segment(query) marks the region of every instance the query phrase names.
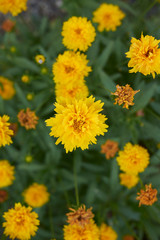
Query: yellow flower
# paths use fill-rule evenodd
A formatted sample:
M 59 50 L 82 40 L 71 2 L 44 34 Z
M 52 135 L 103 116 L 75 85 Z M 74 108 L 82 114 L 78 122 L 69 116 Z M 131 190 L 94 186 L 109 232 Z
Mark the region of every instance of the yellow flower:
M 0 188 L 6 187 L 11 185 L 12 184 L 14 179 L 15 179 L 14 174 L 14 166 L 11 166 L 9 162 L 6 160 L 1 160 L 0 163 Z
M 31 80 L 30 79 L 28 75 L 24 75 L 21 77 L 21 81 L 25 83 L 27 83 Z
M 37 226 L 39 225 L 38 214 L 34 212 L 32 212 L 32 208 L 30 207 L 26 207 L 21 205 L 21 203 L 16 203 L 14 208 L 9 209 L 7 213 L 6 211 L 3 216 L 6 221 L 6 222 L 3 223 L 3 227 L 5 228 L 4 233 L 5 235 L 10 237 L 13 240 L 16 238 L 22 240 L 27 240 L 31 239 L 31 236 L 35 236 L 36 232 L 38 228 Z
M 81 51 L 86 51 L 91 44 L 94 40 L 96 35 L 95 30 L 95 29 L 89 20 L 88 21 L 86 17 L 78 17 L 72 16 L 68 21 L 64 22 L 62 30 L 63 42 L 64 45 L 69 49 L 71 49 L 75 51 L 79 49 Z
M 27 155 L 25 158 L 25 161 L 29 163 L 32 162 L 33 158 L 31 155 Z
M 8 79 L 1 76 L 0 77 L 0 95 L 4 100 L 8 100 L 12 98 L 15 94 L 15 90 L 13 84 L 13 82 L 9 80 Z
M 89 92 L 87 86 L 86 87 L 85 83 L 81 82 L 76 82 L 78 83 L 75 83 L 71 85 L 65 84 L 67 85 L 63 84 L 56 84 L 55 90 L 56 94 L 56 99 L 58 103 L 59 99 L 63 98 L 70 99 L 68 98 L 72 99 L 76 98 L 77 99 L 86 98 L 89 94 Z
M 8 1 L 4 0 L 0 0 L 0 12 L 4 13 L 2 14 L 7 14 L 9 12 L 14 16 L 16 16 L 23 11 L 26 11 L 27 7 L 26 5 L 27 1 L 28 0 L 6 0 Z
M 100 6 L 97 10 L 93 12 L 93 22 L 95 22 L 99 24 L 98 26 L 98 30 L 101 32 L 105 30 L 108 31 L 115 31 L 117 27 L 121 25 L 121 21 L 125 16 L 125 15 L 120 9 L 117 5 L 102 3 Z
M 143 172 L 148 165 L 149 163 L 149 155 L 148 150 L 138 145 L 132 145 L 131 143 L 127 143 L 124 147 L 124 149 L 123 151 L 119 151 L 119 156 L 117 157 L 117 161 L 119 165 L 121 170 L 129 174 L 135 174 L 135 175 L 141 172 Z
M 139 180 L 139 177 L 136 175 L 126 173 L 122 173 L 119 175 L 120 179 L 120 184 L 125 186 L 129 189 L 130 189 L 135 186 L 136 186 Z
M 102 223 L 101 227 L 100 225 L 100 240 L 116 240 L 117 238 L 118 237 L 116 232 L 109 226 L 108 227 L 105 223 Z
M 37 55 L 36 54 L 35 59 L 38 64 L 43 64 L 45 61 L 45 57 L 42 55 Z
M 32 207 L 40 207 L 42 206 L 49 201 L 49 192 L 48 194 L 47 189 L 45 185 L 41 184 L 34 183 L 26 189 L 23 194 L 24 198 L 24 201 L 29 205 Z
M 3 117 L 0 116 L 0 148 L 1 146 L 10 145 L 12 143 L 11 136 L 14 135 L 13 129 L 12 131 L 9 127 L 10 125 L 11 124 L 7 121 L 9 120 L 9 116 L 5 115 L 1 116 Z
M 108 125 L 105 124 L 106 117 L 100 113 L 103 109 L 102 110 L 103 103 L 99 101 L 94 102 L 95 98 L 91 97 L 84 99 L 76 100 L 75 98 L 71 101 L 63 99 L 63 101 L 55 104 L 56 108 L 53 110 L 57 113 L 54 118 L 52 117 L 46 121 L 47 126 L 52 126 L 50 135 L 58 138 L 56 144 L 62 142 L 66 151 L 66 152 L 75 150 L 76 148 L 80 147 L 82 150 L 87 149 L 89 144 L 96 143 L 96 136 L 103 135 L 107 130 Z
M 26 97 L 28 101 L 31 101 L 32 100 L 34 95 L 32 93 L 28 93 Z
M 144 37 L 142 32 L 140 40 L 132 37 L 131 44 L 129 51 L 126 54 L 127 58 L 130 58 L 130 60 L 128 64 L 128 67 L 132 67 L 131 71 L 130 69 L 129 72 L 131 73 L 136 72 L 134 73 L 139 72 L 145 75 L 152 74 L 153 78 L 155 78 L 155 73 L 159 74 L 160 72 L 160 51 L 159 46 L 160 40 L 156 40 L 154 37 L 147 35 Z
M 54 79 L 55 83 L 70 84 L 70 85 L 74 82 L 78 83 L 84 81 L 84 77 L 89 75 L 88 74 L 90 71 L 91 73 L 91 67 L 87 66 L 88 60 L 86 59 L 86 55 L 79 53 L 81 52 L 76 52 L 76 53 L 72 51 L 66 51 L 62 54 L 59 54 L 59 55 L 56 62 L 53 65 L 53 69 Z
M 93 220 L 89 220 L 91 221 L 87 224 L 83 226 L 82 226 L 78 224 L 73 224 L 65 225 L 64 228 L 64 240 L 83 240 L 81 239 L 88 240 L 99 240 L 99 230 L 97 226 L 96 225 Z

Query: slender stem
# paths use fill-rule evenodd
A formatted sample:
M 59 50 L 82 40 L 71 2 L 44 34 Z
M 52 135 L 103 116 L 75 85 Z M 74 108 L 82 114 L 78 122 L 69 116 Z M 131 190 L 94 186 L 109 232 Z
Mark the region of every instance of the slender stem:
M 144 188 L 144 185 L 140 177 L 139 179 L 139 183 L 140 181 L 141 188 Z
M 79 201 L 79 195 L 78 188 L 77 175 L 76 162 L 76 158 L 74 155 L 74 167 L 73 165 L 74 179 L 75 190 L 76 202 L 78 208 L 80 204 Z

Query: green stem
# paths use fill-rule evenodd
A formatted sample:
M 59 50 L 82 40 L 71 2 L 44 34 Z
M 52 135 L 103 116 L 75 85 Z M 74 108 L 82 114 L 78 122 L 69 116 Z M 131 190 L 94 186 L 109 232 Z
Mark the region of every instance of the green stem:
M 74 155 L 74 167 L 73 165 L 74 179 L 75 190 L 76 202 L 78 208 L 80 204 L 79 202 L 79 198 L 78 187 L 77 177 L 76 162 L 76 158 Z
M 52 238 L 54 238 L 54 226 L 52 216 L 52 211 L 51 202 L 49 202 L 49 216 L 50 226 Z
M 139 181 L 142 189 L 144 189 L 144 185 L 141 179 L 139 177 Z

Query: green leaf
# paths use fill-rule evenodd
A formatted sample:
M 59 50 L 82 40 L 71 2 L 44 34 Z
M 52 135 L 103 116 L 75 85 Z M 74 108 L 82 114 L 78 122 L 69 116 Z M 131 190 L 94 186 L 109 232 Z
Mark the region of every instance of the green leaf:
M 109 75 L 106 74 L 103 70 L 99 69 L 98 72 L 102 85 L 103 83 L 104 88 L 110 92 L 114 92 L 116 89 L 116 85 Z
M 109 42 L 106 47 L 103 51 L 102 53 L 97 60 L 97 63 L 95 63 L 99 66 L 97 67 L 102 69 L 103 67 L 104 69 L 105 64 L 106 65 L 109 58 L 114 48 L 113 49 L 114 45 L 114 41 L 109 41 Z
M 13 59 L 13 63 L 17 66 L 26 70 L 30 70 L 34 72 L 39 73 L 40 70 L 38 66 L 33 62 L 25 58 L 21 57 L 16 57 Z

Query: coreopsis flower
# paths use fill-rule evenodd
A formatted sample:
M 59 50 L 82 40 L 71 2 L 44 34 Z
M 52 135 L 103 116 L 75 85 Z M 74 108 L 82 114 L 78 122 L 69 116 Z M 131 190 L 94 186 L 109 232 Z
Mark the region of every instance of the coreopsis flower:
M 7 187 L 11 185 L 12 185 L 13 181 L 15 178 L 14 176 L 15 172 L 14 171 L 15 167 L 11 165 L 10 164 L 7 160 L 0 160 L 0 188 Z
M 98 30 L 101 32 L 105 30 L 108 31 L 115 31 L 119 25 L 120 26 L 122 24 L 121 21 L 125 16 L 125 14 L 120 10 L 119 6 L 111 4 L 110 4 L 105 3 L 101 4 L 99 8 L 93 12 L 93 22 L 98 23 Z
M 157 191 L 156 189 L 152 189 L 152 184 L 148 184 L 150 185 L 145 185 L 145 190 L 141 189 L 140 192 L 141 193 L 137 193 L 138 197 L 137 196 L 136 200 L 139 200 L 139 206 L 143 205 L 141 204 L 146 205 L 151 205 L 158 200 L 157 197 Z
M 139 177 L 137 175 L 125 173 L 120 173 L 119 178 L 120 176 L 120 184 L 123 185 L 129 189 L 130 189 L 135 186 L 136 186 L 139 181 Z
M 112 93 L 111 94 L 116 96 L 115 101 L 114 105 L 115 104 L 121 105 L 124 104 L 123 107 L 124 108 L 128 109 L 129 105 L 131 106 L 135 104 L 133 102 L 134 98 L 135 97 L 133 96 L 141 90 L 138 90 L 134 91 L 130 86 L 129 84 L 124 85 L 126 86 L 122 86 L 116 85 L 116 92 Z
M 78 224 L 73 224 L 65 225 L 64 228 L 64 240 L 84 240 L 82 239 L 89 240 L 93 239 L 95 240 L 99 240 L 99 230 L 97 226 L 96 225 L 93 220 L 90 220 L 89 223 L 82 226 Z
M 127 66 L 133 68 L 128 71 L 131 73 L 135 72 L 139 72 L 145 75 L 152 74 L 153 78 L 155 78 L 155 73 L 159 74 L 160 72 L 160 50 L 159 46 L 160 40 L 157 40 L 153 37 L 148 35 L 144 36 L 142 32 L 140 40 L 132 37 L 131 44 L 129 51 L 126 54 L 127 58 L 130 58 L 130 60 Z
M 119 165 L 121 170 L 129 174 L 135 174 L 135 175 L 141 172 L 143 172 L 148 165 L 149 163 L 149 155 L 148 150 L 139 145 L 132 145 L 131 143 L 127 143 L 124 147 L 124 150 L 120 151 L 119 150 L 119 155 L 117 158 L 118 165 Z
M 85 83 L 81 82 L 76 82 L 78 83 L 69 84 L 71 85 L 65 84 L 56 84 L 55 88 L 56 98 L 57 103 L 62 97 L 68 99 L 70 98 L 73 99 L 75 98 L 78 99 L 86 98 L 89 94 L 88 88 Z
M 103 144 L 101 146 L 101 153 L 105 153 L 106 160 L 107 159 L 113 158 L 118 151 L 119 149 L 118 147 L 118 143 L 116 141 L 108 140 Z
M 27 83 L 31 80 L 30 79 L 28 75 L 24 75 L 21 77 L 21 81 L 25 83 Z
M 123 238 L 123 240 L 135 240 L 135 238 L 133 236 L 129 235 L 125 235 Z
M 1 116 L 3 117 L 0 116 L 0 148 L 1 146 L 10 145 L 12 142 L 11 136 L 13 136 L 14 135 L 13 130 L 10 129 L 9 126 L 10 128 L 10 123 L 8 122 L 9 120 L 9 116 L 5 115 Z
M 5 235 L 10 237 L 13 240 L 16 238 L 16 239 L 23 240 L 30 240 L 33 235 L 34 237 L 38 228 L 37 226 L 39 225 L 38 214 L 35 212 L 33 212 L 31 207 L 26 207 L 21 205 L 21 203 L 16 203 L 14 207 L 14 208 L 9 209 L 7 213 L 6 211 L 3 216 L 3 217 L 5 220 L 4 224 L 3 222 L 3 227 L 5 228 L 4 233 Z
M 35 59 L 38 64 L 43 64 L 45 61 L 45 57 L 42 55 L 37 55 L 36 54 Z
M 17 118 L 18 116 L 18 121 L 20 122 L 21 126 L 24 126 L 27 130 L 31 129 L 35 129 L 36 126 L 38 122 L 38 118 L 35 113 L 36 112 L 32 111 L 28 108 L 26 110 L 26 113 L 24 109 L 23 109 L 18 113 Z
M 73 82 L 76 83 L 84 82 L 84 77 L 88 76 L 88 73 L 91 72 L 91 67 L 87 66 L 88 61 L 86 57 L 86 55 L 79 53 L 81 52 L 66 51 L 62 54 L 59 54 L 59 55 L 56 61 L 53 65 L 53 69 L 54 79 L 55 83 L 58 83 L 68 85 L 72 85 Z
M 23 194 L 24 198 L 24 201 L 29 205 L 32 207 L 40 207 L 47 203 L 49 200 L 49 195 L 51 194 L 49 194 L 45 185 L 36 183 L 34 183 L 26 189 Z
M 92 43 L 95 39 L 96 34 L 95 29 L 90 21 L 85 17 L 77 17 L 73 16 L 67 21 L 63 23 L 62 33 L 61 33 L 63 37 L 63 44 L 69 49 L 76 51 L 79 49 L 81 51 L 85 51 L 90 47 Z
M 0 0 L 0 12 L 2 12 L 4 14 L 10 13 L 14 16 L 16 16 L 23 11 L 26 11 L 27 7 L 26 5 L 27 1 L 28 0 L 8 0 L 10 1 L 6 0 L 8 1 L 4 0 Z
M 111 228 L 113 227 L 108 226 L 104 223 L 102 223 L 100 227 L 100 240 L 116 240 L 118 236 L 117 237 L 117 233 Z
M 2 24 L 1 26 L 3 30 L 7 32 L 11 32 L 14 26 L 15 26 L 15 22 L 9 19 L 6 19 Z
M 12 99 L 15 94 L 15 91 L 14 86 L 12 81 L 8 80 L 8 79 L 1 76 L 0 77 L 0 95 L 4 100 L 8 100 Z
M 5 202 L 8 198 L 8 194 L 6 190 L 4 190 L 0 189 L 0 203 L 1 203 Z
M 108 125 L 105 124 L 106 117 L 100 113 L 103 109 L 102 110 L 103 103 L 99 101 L 94 102 L 95 98 L 91 97 L 84 99 L 79 100 L 75 99 L 68 101 L 64 99 L 60 102 L 55 104 L 56 109 L 54 109 L 56 113 L 55 117 L 51 117 L 51 118 L 46 120 L 47 126 L 51 126 L 51 131 L 50 135 L 58 138 L 56 144 L 62 142 L 66 151 L 66 152 L 75 150 L 76 148 L 80 147 L 82 150 L 87 149 L 89 144 L 96 143 L 96 136 L 104 135 L 104 132 L 107 132 Z
M 72 212 L 66 214 L 68 218 L 67 221 L 69 224 L 74 225 L 72 224 L 77 224 L 81 226 L 83 226 L 87 224 L 89 224 L 91 218 L 92 220 L 94 216 L 94 214 L 92 212 L 92 208 L 90 208 L 86 210 L 86 206 L 84 205 L 82 205 L 82 206 L 77 209 L 79 210 L 77 210 L 70 208 L 68 209 Z
M 10 123 L 9 128 L 9 129 L 13 131 L 13 136 L 15 136 L 18 130 L 18 124 L 16 123 Z

